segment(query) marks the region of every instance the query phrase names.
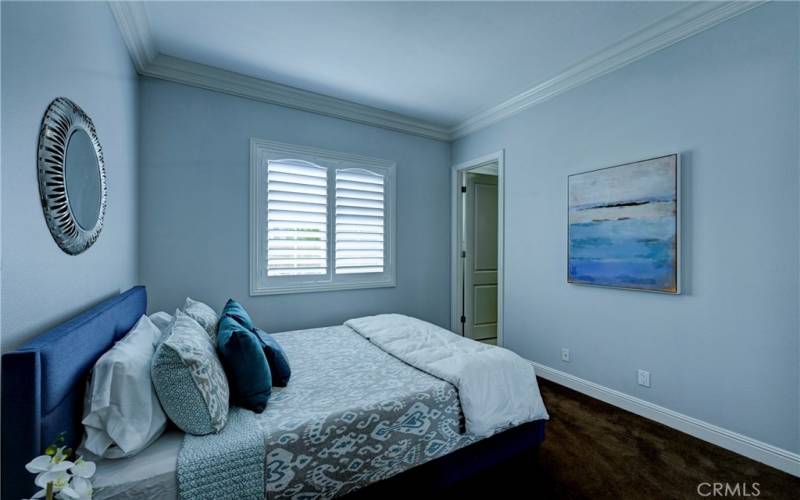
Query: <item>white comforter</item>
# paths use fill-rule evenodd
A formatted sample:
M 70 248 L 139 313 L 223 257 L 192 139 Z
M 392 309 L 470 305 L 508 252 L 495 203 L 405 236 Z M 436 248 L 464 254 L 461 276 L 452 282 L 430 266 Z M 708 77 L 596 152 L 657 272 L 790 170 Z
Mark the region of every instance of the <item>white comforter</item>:
M 398 314 L 384 314 L 348 320 L 345 324 L 388 353 L 417 368 L 456 386 L 465 418 L 467 432 L 480 437 L 488 436 L 506 427 L 520 424 L 528 421 L 549 418 L 540 395 L 532 364 L 507 349 L 488 345 L 462 337 L 437 326 L 421 320 Z

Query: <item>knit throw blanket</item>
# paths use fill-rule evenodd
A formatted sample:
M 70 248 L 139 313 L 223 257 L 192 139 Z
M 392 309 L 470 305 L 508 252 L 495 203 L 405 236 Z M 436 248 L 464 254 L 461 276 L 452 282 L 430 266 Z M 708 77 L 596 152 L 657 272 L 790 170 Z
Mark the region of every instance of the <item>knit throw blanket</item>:
M 180 500 L 204 500 L 265 498 L 265 454 L 264 437 L 254 413 L 240 408 L 231 408 L 226 426 L 220 433 L 203 436 L 195 436 L 186 434 L 177 460 L 177 480 Z

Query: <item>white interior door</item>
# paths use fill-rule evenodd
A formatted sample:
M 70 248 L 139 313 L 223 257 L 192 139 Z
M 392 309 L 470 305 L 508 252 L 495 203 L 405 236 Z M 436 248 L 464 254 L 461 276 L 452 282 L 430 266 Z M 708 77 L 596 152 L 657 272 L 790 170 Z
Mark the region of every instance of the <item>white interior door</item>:
M 497 336 L 498 276 L 498 187 L 497 176 L 471 173 L 467 172 L 466 179 L 464 237 L 464 335 L 475 340 L 496 341 Z

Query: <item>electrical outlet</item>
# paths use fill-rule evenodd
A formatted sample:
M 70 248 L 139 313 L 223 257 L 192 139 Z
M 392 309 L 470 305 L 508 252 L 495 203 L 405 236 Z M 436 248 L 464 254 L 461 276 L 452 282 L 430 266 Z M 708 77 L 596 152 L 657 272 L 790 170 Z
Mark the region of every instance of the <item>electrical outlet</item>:
M 650 372 L 648 371 L 639 369 L 638 372 L 638 384 L 645 387 L 649 387 L 651 386 L 650 381 Z
M 561 351 L 561 360 L 564 362 L 570 362 L 570 350 L 567 348 L 562 348 Z

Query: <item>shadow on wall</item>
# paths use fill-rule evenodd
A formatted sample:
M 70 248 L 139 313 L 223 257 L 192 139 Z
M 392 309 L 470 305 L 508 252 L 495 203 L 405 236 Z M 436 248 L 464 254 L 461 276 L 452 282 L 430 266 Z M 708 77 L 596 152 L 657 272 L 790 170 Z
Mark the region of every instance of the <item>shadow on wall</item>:
M 679 269 L 681 273 L 681 295 L 692 295 L 692 267 L 693 261 L 692 246 L 694 225 L 692 216 L 693 212 L 693 184 L 692 180 L 693 174 L 693 156 L 691 151 L 680 152 L 681 169 L 680 174 L 680 206 L 681 213 L 680 228 L 681 232 L 680 249 L 680 258 Z

